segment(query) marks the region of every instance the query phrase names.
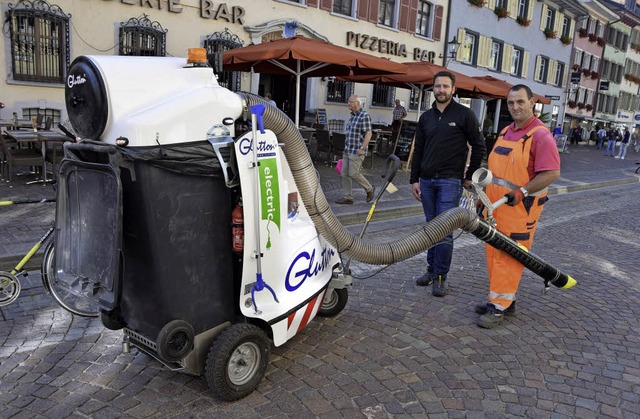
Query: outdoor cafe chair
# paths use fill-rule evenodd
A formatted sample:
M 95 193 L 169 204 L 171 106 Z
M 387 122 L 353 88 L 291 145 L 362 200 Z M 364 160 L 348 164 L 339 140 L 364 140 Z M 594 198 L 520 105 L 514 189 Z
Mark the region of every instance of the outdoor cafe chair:
M 332 150 L 330 134 L 328 130 L 317 130 L 316 133 L 317 148 L 316 151 L 316 159 L 318 159 L 320 153 L 324 153 L 327 159 L 330 159 Z M 329 160 L 325 160 L 324 164 L 328 164 Z
M 334 132 L 331 137 L 332 143 L 332 154 L 333 158 L 331 164 L 337 164 L 337 161 L 342 158 L 344 150 L 346 138 L 345 134 L 340 132 Z
M 13 169 L 19 167 L 38 167 L 44 170 L 45 163 L 41 152 L 33 148 L 13 148 L 8 140 L 7 140 L 3 134 L 0 138 L 2 149 L 6 163 L 7 173 L 10 185 L 12 183 L 13 177 Z

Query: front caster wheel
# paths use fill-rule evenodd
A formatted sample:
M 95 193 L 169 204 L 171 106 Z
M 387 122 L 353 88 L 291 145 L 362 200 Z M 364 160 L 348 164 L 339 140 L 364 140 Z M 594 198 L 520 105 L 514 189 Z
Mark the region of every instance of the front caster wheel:
M 212 345 L 207 358 L 205 370 L 206 378 L 209 386 L 216 396 L 223 400 L 230 401 L 236 400 L 246 396 L 254 390 L 262 379 L 266 371 L 270 352 L 270 341 L 262 329 L 250 324 L 234 324 L 217 336 Z
M 332 317 L 340 313 L 345 307 L 348 301 L 348 290 L 345 288 L 340 289 L 330 288 L 327 292 L 318 311 L 318 315 L 322 317 Z

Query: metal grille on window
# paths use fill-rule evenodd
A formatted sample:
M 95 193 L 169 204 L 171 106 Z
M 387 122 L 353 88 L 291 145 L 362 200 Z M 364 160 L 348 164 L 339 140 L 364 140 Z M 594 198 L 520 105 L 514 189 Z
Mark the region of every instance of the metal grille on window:
M 335 77 L 330 77 L 326 79 L 327 83 L 327 92 L 326 101 L 336 103 L 347 103 L 349 96 L 353 95 L 354 89 L 354 83 L 345 81 L 340 81 L 335 79 Z
M 63 83 L 65 70 L 69 65 L 69 21 L 70 15 L 66 15 L 59 6 L 49 4 L 45 1 L 40 0 L 32 2 L 27 0 L 18 2 L 15 6 L 9 2 L 5 22 L 8 26 L 11 43 L 12 67 L 13 79 L 20 80 L 53 83 Z
M 390 86 L 385 86 L 376 84 L 373 89 L 372 102 L 372 106 L 389 107 L 393 107 L 395 99 L 395 88 Z
M 225 30 L 221 32 L 215 32 L 206 36 L 203 42 L 203 46 L 207 52 L 207 57 L 214 54 L 221 54 L 225 51 L 231 50 L 237 48 L 242 47 L 243 42 L 237 35 L 230 33 L 226 27 Z M 241 86 L 240 82 L 241 82 L 240 72 L 234 71 L 224 71 L 218 74 L 218 82 L 221 86 L 233 91 L 240 91 Z
M 168 30 L 162 28 L 159 22 L 155 21 L 150 21 L 147 15 L 143 14 L 142 18 L 131 18 L 126 22 L 122 22 L 119 32 L 119 55 L 132 56 L 166 56 L 166 33 Z

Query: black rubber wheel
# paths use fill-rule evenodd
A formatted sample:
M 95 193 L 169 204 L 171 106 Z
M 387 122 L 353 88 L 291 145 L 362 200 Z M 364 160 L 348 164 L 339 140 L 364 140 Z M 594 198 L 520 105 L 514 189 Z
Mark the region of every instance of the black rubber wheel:
M 121 319 L 114 314 L 105 312 L 101 310 L 99 316 L 101 321 L 105 328 L 112 330 L 119 330 L 125 327 L 126 325 Z
M 194 341 L 194 329 L 188 322 L 181 320 L 172 320 L 163 327 L 159 333 L 156 341 L 157 351 L 158 355 L 164 360 L 170 362 L 176 362 L 182 359 L 192 350 Z
M 268 363 L 270 351 L 270 342 L 264 331 L 256 326 L 249 324 L 234 324 L 217 336 L 212 345 L 207 358 L 205 372 L 208 385 L 215 395 L 222 400 L 231 401 L 239 399 L 253 392 L 264 376 Z
M 74 294 L 62 288 L 56 283 L 53 269 L 54 253 L 54 242 L 50 241 L 47 245 L 44 252 L 41 268 L 41 272 L 43 284 L 46 291 L 51 294 L 55 301 L 63 308 L 73 314 L 85 317 L 97 317 L 99 313 L 99 305 L 88 298 Z
M 323 300 L 321 306 L 318 311 L 318 315 L 322 317 L 332 317 L 340 313 L 345 307 L 348 301 L 348 291 L 346 288 L 338 289 L 333 288 L 328 291 Z

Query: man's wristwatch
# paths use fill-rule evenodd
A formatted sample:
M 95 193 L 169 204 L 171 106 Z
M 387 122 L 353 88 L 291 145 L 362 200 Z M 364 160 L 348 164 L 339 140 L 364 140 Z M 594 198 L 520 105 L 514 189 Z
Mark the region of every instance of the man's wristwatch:
M 520 187 L 521 192 L 522 192 L 524 197 L 528 197 L 529 196 L 529 192 L 524 187 Z

